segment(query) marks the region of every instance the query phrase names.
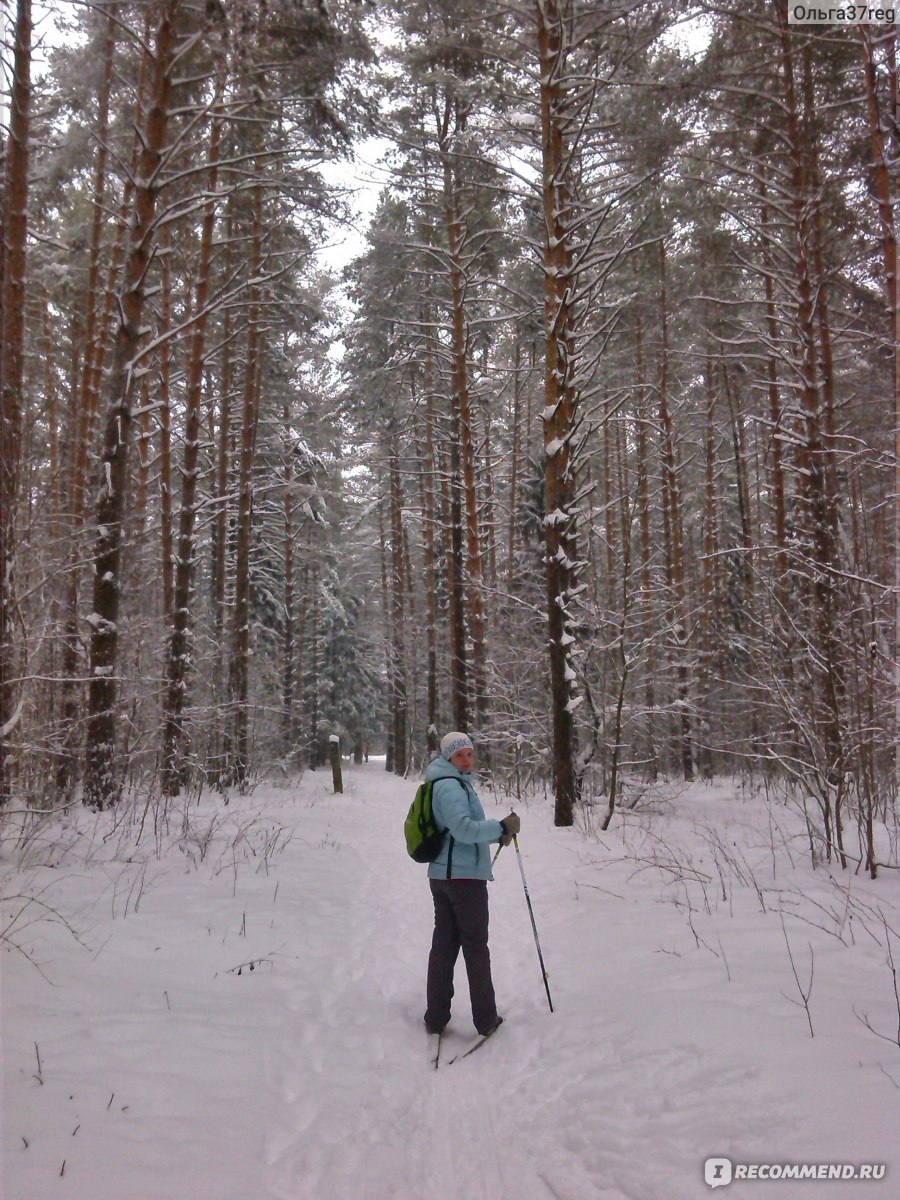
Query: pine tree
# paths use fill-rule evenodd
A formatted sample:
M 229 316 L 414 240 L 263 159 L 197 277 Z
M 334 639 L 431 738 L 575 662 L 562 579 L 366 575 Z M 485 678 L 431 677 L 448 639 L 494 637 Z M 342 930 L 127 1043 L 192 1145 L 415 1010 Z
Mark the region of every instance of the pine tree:
M 20 663 L 14 644 L 15 517 L 19 490 L 22 444 L 26 269 L 30 135 L 32 25 L 30 0 L 18 0 L 14 33 L 15 44 L 13 65 L 9 135 L 3 162 L 3 214 L 0 223 L 0 431 L 0 615 L 0 806 L 8 801 L 12 784 L 7 759 L 9 741 L 18 719 L 15 679 Z

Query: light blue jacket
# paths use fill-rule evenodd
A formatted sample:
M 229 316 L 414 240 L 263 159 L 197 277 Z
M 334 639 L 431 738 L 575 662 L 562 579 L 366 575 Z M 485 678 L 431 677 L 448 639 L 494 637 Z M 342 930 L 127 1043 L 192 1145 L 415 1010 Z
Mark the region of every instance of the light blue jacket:
M 503 832 L 499 821 L 486 818 L 481 802 L 471 782 L 473 776 L 463 773 L 444 757 L 438 757 L 429 764 L 424 779 L 436 781 L 432 796 L 433 813 L 437 824 L 449 832 L 438 858 L 429 865 L 428 878 L 448 879 L 448 857 L 452 854 L 450 878 L 468 878 L 492 880 L 490 843 L 499 842 Z

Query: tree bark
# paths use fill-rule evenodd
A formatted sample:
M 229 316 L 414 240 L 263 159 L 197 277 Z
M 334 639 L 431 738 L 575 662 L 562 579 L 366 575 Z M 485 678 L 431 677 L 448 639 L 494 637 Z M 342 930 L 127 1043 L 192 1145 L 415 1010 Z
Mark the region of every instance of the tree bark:
M 879 103 L 877 70 L 873 34 L 870 26 L 860 25 L 865 72 L 867 105 L 872 161 L 872 190 L 877 206 L 882 237 L 882 255 L 885 291 L 888 308 L 888 347 L 893 356 L 894 389 L 893 396 L 895 462 L 900 463 L 900 285 L 898 281 L 897 237 L 894 210 L 895 201 L 884 127 L 890 122 L 894 132 L 893 158 L 900 150 L 900 128 L 897 123 L 898 83 L 896 56 L 896 26 L 879 33 L 879 40 L 885 39 L 892 111 L 883 115 Z M 900 485 L 895 490 L 893 511 L 894 655 L 897 702 L 900 713 Z M 895 768 L 900 774 L 900 742 L 895 753 Z
M 845 769 L 838 694 L 842 686 L 837 630 L 836 591 L 831 572 L 836 564 L 835 503 L 828 493 L 827 458 L 822 425 L 822 400 L 817 368 L 815 295 L 810 261 L 813 239 L 814 206 L 809 195 L 794 76 L 794 56 L 785 0 L 779 0 L 778 10 L 791 178 L 791 202 L 795 247 L 799 388 L 804 432 L 796 451 L 796 465 L 800 479 L 798 523 L 809 581 L 809 593 L 813 609 L 809 635 L 813 647 L 813 719 L 826 760 L 815 765 L 825 788 L 837 788 L 834 828 L 840 862 L 846 867 L 841 831 L 840 792 Z M 829 801 L 823 801 L 827 822 Z
M 246 781 L 249 767 L 249 704 L 250 614 L 251 585 L 250 567 L 253 514 L 253 473 L 258 416 L 261 357 L 259 284 L 251 281 L 248 312 L 244 373 L 238 497 L 234 611 L 231 632 L 231 654 L 229 666 L 230 719 L 227 736 L 226 776 L 230 782 L 241 788 Z M 263 189 L 258 183 L 253 189 L 253 200 L 249 278 L 255 282 L 259 273 L 262 251 L 262 217 Z
M 519 520 L 518 504 L 520 444 L 521 404 L 522 390 L 521 345 L 520 339 L 516 337 L 514 350 L 513 405 L 511 417 L 512 439 L 509 484 L 509 513 L 507 559 L 507 585 L 511 586 L 514 579 Z
M 644 668 L 644 705 L 645 709 L 647 772 L 649 778 L 655 781 L 658 772 L 655 729 L 656 696 L 655 665 L 656 661 L 655 646 L 656 627 L 654 609 L 653 569 L 652 565 L 653 555 L 649 482 L 650 453 L 648 436 L 649 408 L 641 329 L 639 324 L 636 334 L 637 409 L 636 418 L 637 495 L 640 547 L 641 591 L 640 629 L 646 654 Z
M 552 760 L 556 826 L 572 826 L 579 790 L 575 767 L 577 741 L 573 713 L 580 700 L 571 685 L 575 678 L 570 651 L 573 642 L 571 606 L 576 565 L 574 495 L 574 465 L 570 460 L 570 441 L 575 429 L 578 398 L 575 382 L 574 294 L 573 257 L 569 227 L 571 216 L 570 156 L 564 133 L 565 68 L 568 49 L 565 16 L 557 0 L 538 0 L 536 7 L 542 142 L 542 174 L 545 362 L 544 397 L 545 550 L 547 611 L 552 722 Z
M 467 326 L 465 308 L 465 283 L 462 261 L 463 232 L 456 184 L 449 155 L 444 154 L 444 197 L 449 255 L 449 268 L 452 303 L 452 332 L 453 396 L 462 460 L 462 478 L 465 509 L 466 551 L 466 582 L 465 591 L 472 645 L 471 676 L 476 725 L 480 728 L 484 725 L 487 707 L 485 665 L 486 648 L 482 590 L 483 580 L 483 560 L 479 525 L 475 470 L 474 422 L 469 384 Z
M 30 141 L 32 19 L 31 0 L 18 0 L 14 37 L 15 42 L 8 139 L 5 168 L 3 212 L 0 221 L 2 277 L 0 281 L 2 345 L 0 349 L 0 806 L 7 802 L 12 791 L 8 747 L 17 718 L 17 690 L 14 681 L 17 671 L 17 656 L 13 634 L 15 562 L 15 516 L 18 499 L 22 433 L 28 203 L 28 173 Z
M 786 496 L 782 449 L 783 417 L 780 396 L 776 349 L 779 339 L 770 233 L 770 223 L 765 160 L 761 157 L 758 164 L 758 174 L 760 197 L 760 222 L 766 308 L 766 330 L 768 341 L 766 360 L 767 366 L 767 387 L 770 434 L 769 450 L 771 506 L 776 558 L 775 592 L 779 624 L 783 622 L 786 613 L 788 578 Z
M 294 519 L 293 464 L 294 451 L 289 400 L 285 399 L 283 410 L 284 466 L 284 481 L 282 507 L 283 518 L 284 602 L 284 628 L 282 642 L 282 753 L 287 758 L 292 758 L 295 744 L 295 729 L 294 710 L 296 685 L 295 680 L 295 568 L 294 555 L 295 523 Z
M 191 333 L 185 400 L 185 424 L 181 498 L 175 571 L 171 635 L 167 659 L 164 713 L 162 788 L 165 795 L 176 796 L 186 781 L 184 758 L 184 713 L 190 652 L 191 616 L 196 548 L 195 541 L 204 363 L 213 237 L 215 226 L 220 130 L 220 122 L 217 116 L 212 125 L 208 160 L 209 164 L 207 186 L 209 196 L 203 217 L 193 325 Z
M 430 330 L 430 313 L 426 310 L 423 321 L 423 335 L 425 340 L 423 385 L 425 404 L 424 433 L 424 459 L 421 470 L 422 490 L 424 567 L 426 598 L 427 686 L 427 750 L 435 754 L 439 748 L 438 727 L 437 616 L 437 592 L 435 538 L 437 508 L 435 496 L 434 395 L 434 370 L 432 336 Z
M 392 420 L 388 432 L 387 454 L 388 458 L 390 513 L 390 591 L 392 614 L 392 636 L 391 675 L 393 744 L 393 772 L 404 777 L 407 769 L 407 702 L 405 609 L 404 602 L 402 492 L 400 476 L 398 436 Z
M 173 514 L 174 491 L 172 477 L 172 432 L 171 373 L 172 347 L 168 337 L 160 348 L 159 375 L 160 532 L 161 538 L 160 566 L 163 612 L 166 624 L 172 628 L 175 603 L 174 564 L 176 559 Z M 162 253 L 161 272 L 161 323 L 163 331 L 171 329 L 172 307 L 172 284 L 170 230 L 167 224 L 161 232 Z
M 706 403 L 705 426 L 705 496 L 703 526 L 703 554 L 701 578 L 702 597 L 701 618 L 701 668 L 704 735 L 698 748 L 699 762 L 703 778 L 712 778 L 712 756 L 709 741 L 709 734 L 712 724 L 709 702 L 713 672 L 715 614 L 714 609 L 718 592 L 718 521 L 716 483 L 716 468 L 717 454 L 715 416 L 716 401 L 715 364 L 711 350 L 707 347 L 704 375 Z
M 134 372 L 142 345 L 146 278 L 154 252 L 152 244 L 160 168 L 167 133 L 171 88 L 170 72 L 175 46 L 175 23 L 181 0 L 161 0 L 154 50 L 151 96 L 143 133 L 134 194 L 132 224 L 124 281 L 118 298 L 120 314 L 106 392 L 107 419 L 101 465 L 100 489 L 96 512 L 97 536 L 94 555 L 93 607 L 91 618 L 90 675 L 84 801 L 100 810 L 116 798 L 120 784 L 116 755 L 119 684 L 119 628 L 123 535 L 127 511 L 128 459 L 131 436 Z
M 465 611 L 460 463 L 458 430 L 454 419 L 449 445 L 449 470 L 443 471 L 442 510 L 447 578 L 449 621 L 449 643 L 451 678 L 451 702 L 455 729 L 466 731 L 468 724 L 468 683 Z
M 214 634 L 217 650 L 213 672 L 213 690 L 217 708 L 213 750 L 208 775 L 217 786 L 227 768 L 226 747 L 230 735 L 227 731 L 231 717 L 230 706 L 225 703 L 226 681 L 224 664 L 226 657 L 228 531 L 232 450 L 231 413 L 233 374 L 232 341 L 232 315 L 226 307 L 222 321 L 221 364 L 219 378 L 219 388 L 217 452 L 215 464 L 215 513 L 212 526 L 211 571 Z M 229 199 L 225 221 L 225 275 L 230 275 L 234 228 L 233 193 Z
M 384 626 L 384 640 L 385 674 L 391 689 L 389 720 L 387 720 L 385 770 L 390 773 L 394 772 L 395 756 L 395 723 L 393 717 L 393 671 L 392 656 L 394 643 L 393 632 L 393 607 L 389 592 L 388 541 L 385 530 L 384 509 L 384 501 L 380 500 L 378 504 L 379 544 L 379 560 L 380 566 L 382 611 Z M 388 496 L 388 509 L 391 502 Z
M 665 244 L 659 241 L 661 358 L 659 396 L 659 415 L 663 481 L 664 513 L 666 517 L 668 582 L 672 598 L 672 639 L 677 678 L 677 695 L 679 734 L 679 752 L 683 777 L 687 782 L 693 780 L 693 756 L 691 722 L 689 710 L 689 674 L 686 660 L 688 643 L 686 585 L 684 562 L 684 538 L 680 489 L 669 395 L 668 371 L 669 365 L 668 310 Z

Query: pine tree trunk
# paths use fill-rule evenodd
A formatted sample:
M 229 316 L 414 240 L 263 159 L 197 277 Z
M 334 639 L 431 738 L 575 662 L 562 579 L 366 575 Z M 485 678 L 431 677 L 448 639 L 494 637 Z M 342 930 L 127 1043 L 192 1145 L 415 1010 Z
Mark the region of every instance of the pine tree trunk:
M 511 417 L 512 439 L 509 486 L 509 516 L 507 558 L 507 585 L 511 586 L 515 573 L 518 527 L 518 505 L 521 407 L 522 387 L 521 352 L 521 341 L 516 337 L 514 353 L 513 406 Z
M 758 175 L 760 195 L 760 222 L 766 305 L 766 330 L 768 339 L 767 368 L 767 383 L 770 436 L 769 448 L 771 505 L 776 554 L 776 572 L 775 591 L 780 623 L 786 611 L 788 579 L 786 499 L 784 471 L 782 457 L 783 420 L 779 389 L 777 347 L 779 343 L 779 335 L 773 273 L 773 260 L 769 230 L 770 223 L 765 161 L 760 159 L 758 165 Z
M 482 590 L 483 580 L 483 563 L 479 525 L 475 470 L 475 432 L 469 384 L 467 327 L 465 308 L 465 283 L 462 265 L 462 224 L 458 208 L 457 186 L 449 159 L 444 159 L 444 196 L 449 254 L 452 316 L 453 399 L 457 426 L 459 430 L 465 507 L 466 549 L 466 601 L 472 645 L 471 675 L 476 725 L 480 730 L 484 726 L 487 705 L 485 667 L 486 648 Z
M 832 343 L 828 301 L 829 277 L 825 262 L 825 215 L 821 198 L 821 182 L 819 166 L 819 147 L 816 129 L 817 111 L 811 54 L 808 44 L 803 50 L 804 82 L 804 116 L 806 163 L 805 168 L 813 210 L 811 230 L 814 272 L 815 313 L 819 352 L 817 366 L 817 376 L 820 382 L 823 410 L 822 414 L 824 466 L 827 497 L 835 509 L 828 519 L 835 529 L 839 519 L 838 502 L 837 471 L 835 458 L 836 430 L 835 389 Z
M 891 338 L 896 356 L 900 354 L 900 310 L 898 306 L 898 272 L 896 227 L 890 166 L 884 128 L 891 119 L 895 124 L 898 85 L 895 56 L 896 34 L 895 27 L 878 33 L 879 43 L 884 39 L 889 67 L 890 93 L 894 100 L 895 110 L 892 114 L 881 114 L 877 85 L 877 73 L 872 28 L 862 24 L 858 26 L 862 40 L 866 87 L 867 108 L 873 170 L 872 179 L 872 194 L 877 206 L 882 238 L 882 250 L 885 288 L 891 322 Z
M 250 567 L 253 515 L 253 471 L 258 414 L 261 355 L 259 285 L 250 283 L 244 373 L 238 497 L 234 606 L 231 634 L 231 654 L 229 668 L 230 716 L 226 754 L 226 778 L 240 788 L 245 784 L 249 767 L 249 703 L 250 617 L 251 584 Z M 262 186 L 254 187 L 249 274 L 251 280 L 257 279 L 261 261 L 262 227 Z
M 391 564 L 390 585 L 392 620 L 391 689 L 392 693 L 393 771 L 403 777 L 407 769 L 407 708 L 406 641 L 404 599 L 403 527 L 402 518 L 403 497 L 400 476 L 398 439 L 393 424 L 388 432 L 389 443 L 387 449 L 389 476 Z
M 220 120 L 213 120 L 209 150 L 208 199 L 203 218 L 199 261 L 185 396 L 185 427 L 182 472 L 182 487 L 175 572 L 171 635 L 167 660 L 162 765 L 162 788 L 165 795 L 176 796 L 186 781 L 184 758 L 184 708 L 186 699 L 196 554 L 195 534 L 198 487 L 204 361 L 215 215 L 220 133 Z
M 575 766 L 577 743 L 573 712 L 579 701 L 570 684 L 575 679 L 569 650 L 573 641 L 571 605 L 575 575 L 574 465 L 570 460 L 570 438 L 574 430 L 578 398 L 575 383 L 575 369 L 573 256 L 568 222 L 571 218 L 570 159 L 564 136 L 566 37 L 568 32 L 557 0 L 538 0 L 536 6 L 542 137 L 542 175 L 545 363 L 544 402 L 545 544 L 550 683 L 552 714 L 552 760 L 556 826 L 571 826 L 579 792 Z
M 146 528 L 152 454 L 151 444 L 152 438 L 149 382 L 146 376 L 140 381 L 140 423 L 136 441 L 137 463 L 137 484 L 134 511 L 132 515 L 132 527 L 129 532 L 129 545 L 138 545 L 142 542 Z M 140 587 L 139 559 L 134 555 L 130 562 L 129 590 L 133 591 Z
M 884 115 L 880 110 L 876 61 L 872 29 L 860 24 L 865 72 L 867 105 L 873 171 L 871 191 L 876 201 L 881 229 L 884 282 L 888 311 L 888 347 L 893 356 L 894 378 L 893 398 L 895 462 L 900 462 L 900 285 L 898 281 L 897 231 L 894 214 L 895 198 L 889 161 L 892 156 L 896 170 L 896 158 L 900 145 L 900 127 L 897 122 L 898 80 L 896 57 L 896 26 L 878 33 L 879 42 L 885 45 L 892 110 Z M 895 487 L 893 512 L 893 544 L 891 548 L 894 566 L 894 639 L 895 683 L 900 697 L 900 487 Z M 894 130 L 893 153 L 889 154 L 885 136 L 885 126 Z M 900 742 L 894 758 L 896 770 L 900 774 Z
M 44 390 L 48 413 L 49 446 L 51 477 L 51 515 L 50 536 L 54 543 L 63 537 L 62 495 L 62 458 L 60 444 L 60 435 L 62 427 L 56 374 L 57 365 L 54 345 L 53 320 L 47 290 L 41 286 L 40 291 L 43 310 L 43 353 L 45 364 L 45 379 Z M 57 614 L 59 601 L 57 597 L 55 603 Z M 54 618 L 54 626 L 58 627 L 58 619 Z
M 89 695 L 84 800 L 99 810 L 115 800 L 121 782 L 116 760 L 119 653 L 119 622 L 123 537 L 127 512 L 128 460 L 132 420 L 133 370 L 141 349 L 146 277 L 153 253 L 152 240 L 158 188 L 158 171 L 166 140 L 171 88 L 170 72 L 175 44 L 174 24 L 181 0 L 161 0 L 155 44 L 152 87 L 139 158 L 126 272 L 119 298 L 119 321 L 105 394 L 107 418 L 101 463 L 102 470 L 96 515 L 97 537 L 95 546 Z
M 704 368 L 706 407 L 705 432 L 705 495 L 703 529 L 701 636 L 701 688 L 704 719 L 704 728 L 698 752 L 699 763 L 703 777 L 710 780 L 713 773 L 712 755 L 709 743 L 712 723 L 711 696 L 713 669 L 715 612 L 714 607 L 718 591 L 717 581 L 718 571 L 718 523 L 716 485 L 716 462 L 717 458 L 715 421 L 716 393 L 714 377 L 715 366 L 711 351 L 708 346 Z
M 99 433 L 95 428 L 112 322 L 113 307 L 118 292 L 126 244 L 126 233 L 134 199 L 134 184 L 141 147 L 137 132 L 133 141 L 131 171 L 127 174 L 115 224 L 115 233 L 107 267 L 102 311 L 98 311 L 99 296 L 90 281 L 102 270 L 102 231 L 107 217 L 106 190 L 106 164 L 108 155 L 109 99 L 118 26 L 118 4 L 109 5 L 104 73 L 98 104 L 97 156 L 94 171 L 92 236 L 84 352 L 80 368 L 72 373 L 68 484 L 70 533 L 70 551 L 67 572 L 63 642 L 60 718 L 64 744 L 57 768 L 57 787 L 62 796 L 71 797 L 78 770 L 78 733 L 84 708 L 83 684 L 77 677 L 84 674 L 79 633 L 80 561 L 85 553 L 79 536 L 85 522 L 88 467 L 88 446 Z M 150 46 L 153 6 L 148 4 L 144 17 L 142 52 L 133 125 L 135 131 L 143 128 L 152 55 Z
M 463 538 L 458 417 L 454 417 L 449 444 L 449 471 L 443 471 L 442 501 L 449 612 L 449 632 L 452 704 L 454 727 L 465 732 L 468 726 L 468 686 L 463 557 Z
M 490 596 L 497 588 L 497 545 L 495 507 L 495 492 L 491 417 L 489 401 L 486 396 L 482 398 L 483 421 L 483 446 L 481 454 L 482 468 L 483 518 L 479 523 L 482 534 L 482 561 L 487 563 L 487 583 L 490 590 L 482 601 L 486 641 L 490 642 L 491 615 Z
M 427 750 L 435 754 L 440 746 L 437 734 L 439 718 L 438 708 L 437 637 L 437 591 L 435 537 L 437 510 L 435 495 L 435 479 L 436 471 L 434 437 L 434 367 L 429 315 L 426 310 L 424 321 L 425 355 L 424 380 L 425 404 L 424 459 L 421 472 L 422 484 L 422 498 L 426 617 L 427 663 Z
M 16 693 L 17 656 L 13 631 L 15 560 L 15 516 L 18 499 L 22 436 L 28 201 L 28 171 L 30 143 L 32 0 L 18 0 L 14 37 L 15 41 L 8 138 L 4 173 L 3 212 L 0 218 L 0 295 L 2 302 L 0 309 L 0 513 L 0 806 L 9 801 L 12 785 L 8 744 L 18 717 Z
M 298 604 L 298 614 L 295 659 L 296 664 L 295 707 L 297 715 L 294 723 L 293 742 L 296 747 L 295 753 L 299 758 L 301 765 L 305 765 L 306 757 L 303 752 L 303 718 L 307 675 L 306 668 L 306 656 L 308 616 L 309 570 L 307 561 L 300 573 L 300 592 Z M 309 557 L 307 552 L 305 559 Z
M 309 651 L 304 693 L 308 743 L 308 764 L 313 771 L 321 765 L 319 734 L 319 567 L 318 561 L 313 561 L 310 566 L 308 575 L 309 583 L 307 598 L 307 630 Z
M 741 598 L 740 614 L 744 614 L 742 625 L 746 626 L 748 617 L 752 621 L 755 596 L 755 572 L 754 549 L 755 544 L 751 506 L 750 483 L 748 477 L 748 459 L 743 418 L 727 364 L 724 360 L 721 365 L 721 373 L 725 395 L 727 401 L 732 435 L 732 448 L 735 467 L 736 493 L 741 533 L 742 563 L 741 576 L 744 592 Z
M 604 600 L 604 606 L 609 614 L 614 614 L 618 605 L 617 587 L 618 579 L 618 505 L 621 498 L 616 496 L 613 462 L 614 454 L 612 443 L 614 435 L 614 421 L 608 416 L 603 421 L 601 433 L 602 441 L 602 490 L 604 506 L 604 533 L 606 568 L 606 584 Z M 606 402 L 600 408 L 608 410 Z
M 283 495 L 284 627 L 282 642 L 282 753 L 288 760 L 293 756 L 294 748 L 295 657 L 294 586 L 294 542 L 295 536 L 293 482 L 293 445 L 290 403 L 286 398 L 283 408 L 285 458 Z
M 827 458 L 822 425 L 822 399 L 817 369 L 814 286 L 809 258 L 813 247 L 813 205 L 810 200 L 794 78 L 794 58 L 785 2 L 780 0 L 778 10 L 790 160 L 797 297 L 797 326 L 803 435 L 795 456 L 800 482 L 798 522 L 812 580 L 810 593 L 813 610 L 809 635 L 814 648 L 814 718 L 826 760 L 816 765 L 826 787 L 837 788 L 834 829 L 841 866 L 847 866 L 842 845 L 840 794 L 845 768 L 838 695 L 842 685 L 837 631 L 836 592 L 832 572 L 836 564 L 835 504 L 828 494 Z M 828 818 L 828 799 L 824 807 Z
M 170 628 L 174 626 L 175 590 L 174 577 L 175 549 L 173 513 L 174 493 L 172 475 L 171 344 L 168 337 L 160 348 L 159 381 L 160 526 L 161 544 L 160 565 L 164 620 Z M 162 255 L 161 270 L 161 324 L 164 331 L 171 329 L 172 313 L 172 281 L 169 226 L 165 225 L 161 232 Z
M 386 750 L 385 771 L 393 773 L 395 760 L 395 724 L 393 714 L 393 669 L 392 658 L 394 642 L 393 633 L 393 622 L 394 614 L 389 592 L 388 544 L 385 530 L 384 505 L 383 499 L 378 505 L 379 539 L 379 556 L 381 580 L 381 592 L 384 635 L 385 675 L 391 687 L 390 698 L 390 708 L 386 725 Z
M 215 466 L 215 488 L 216 506 L 212 529 L 212 559 L 211 564 L 214 638 L 217 651 L 213 671 L 213 690 L 216 703 L 216 727 L 211 762 L 208 769 L 209 778 L 217 786 L 227 768 L 226 745 L 231 716 L 230 706 L 225 703 L 225 677 L 227 606 L 228 521 L 230 505 L 229 488 L 231 474 L 231 410 L 233 375 L 232 352 L 232 317 L 227 307 L 222 319 L 221 363 L 219 391 L 217 452 Z M 230 249 L 233 244 L 234 225 L 233 214 L 233 198 L 229 199 L 226 222 L 225 276 L 229 276 L 232 267 Z
M 656 633 L 653 600 L 654 595 L 652 562 L 653 554 L 649 484 L 650 451 L 647 430 L 650 419 L 641 330 L 639 324 L 636 333 L 637 408 L 635 433 L 637 468 L 637 490 L 640 546 L 641 590 L 641 607 L 640 626 L 646 653 L 644 684 L 644 699 L 646 730 L 647 775 L 652 781 L 657 778 L 658 771 L 655 730 L 656 695 L 655 686 L 655 637 Z
M 688 709 L 689 693 L 689 674 L 686 661 L 688 640 L 686 590 L 684 563 L 684 540 L 679 481 L 669 398 L 668 373 L 669 364 L 668 311 L 665 245 L 659 241 L 660 283 L 661 368 L 659 392 L 659 414 L 664 494 L 664 511 L 666 515 L 668 583 L 672 599 L 672 638 L 677 677 L 678 722 L 680 727 L 679 748 L 682 773 L 685 781 L 693 780 L 693 756 L 690 714 Z

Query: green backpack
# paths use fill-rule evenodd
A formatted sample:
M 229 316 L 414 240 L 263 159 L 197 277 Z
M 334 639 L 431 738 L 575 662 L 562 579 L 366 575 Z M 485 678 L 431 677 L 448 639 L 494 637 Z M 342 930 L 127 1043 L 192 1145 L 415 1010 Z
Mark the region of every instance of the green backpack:
M 407 852 L 417 863 L 429 863 L 435 861 L 442 849 L 446 830 L 439 827 L 434 819 L 432 807 L 432 796 L 435 780 L 420 783 L 410 807 L 404 824 Z M 460 779 L 461 786 L 465 787 Z

